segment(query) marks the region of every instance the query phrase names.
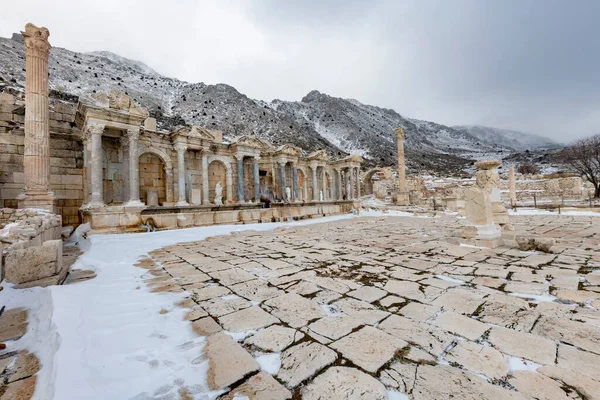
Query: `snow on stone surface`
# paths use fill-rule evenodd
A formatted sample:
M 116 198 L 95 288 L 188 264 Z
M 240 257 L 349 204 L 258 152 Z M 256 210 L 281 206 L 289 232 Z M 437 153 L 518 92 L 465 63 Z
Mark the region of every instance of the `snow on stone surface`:
M 535 215 L 559 215 L 558 211 L 551 211 L 536 209 L 530 209 L 518 208 L 517 211 L 512 210 L 508 210 L 508 214 L 516 216 Z M 560 215 L 571 216 L 583 216 L 600 217 L 600 212 L 586 211 L 561 211 Z
M 25 307 L 29 310 L 29 328 L 26 335 L 9 345 L 19 349 L 26 348 L 38 356 L 42 366 L 37 376 L 37 388 L 33 399 L 43 400 L 80 398 L 88 400 L 114 398 L 150 399 L 175 395 L 185 385 L 193 396 L 201 395 L 208 399 L 217 397 L 221 393 L 209 391 L 206 384 L 208 362 L 202 355 L 205 338 L 196 336 L 184 316 L 188 310 L 174 306 L 184 295 L 180 293 L 150 293 L 143 281 L 147 274 L 145 269 L 134 266 L 139 258 L 152 250 L 184 241 L 195 241 L 239 231 L 251 230 L 262 231 L 355 218 L 352 214 L 297 222 L 205 227 L 137 234 L 95 235 L 90 237 L 91 245 L 73 266 L 73 269 L 94 269 L 97 274 L 97 278 L 76 284 L 16 290 L 6 283 L 0 294 L 0 302 L 8 308 Z M 161 308 L 170 311 L 160 315 Z
M 280 353 L 268 353 L 255 357 L 256 361 L 260 364 L 261 370 L 266 372 L 271 375 L 276 375 L 279 371 L 281 367 L 281 360 Z

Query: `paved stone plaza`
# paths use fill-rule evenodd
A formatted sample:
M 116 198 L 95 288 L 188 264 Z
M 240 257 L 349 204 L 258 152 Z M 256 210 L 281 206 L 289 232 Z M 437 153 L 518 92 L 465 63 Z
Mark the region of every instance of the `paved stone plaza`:
M 212 390 L 231 389 L 223 398 L 279 399 L 292 398 L 319 399 L 383 399 L 405 393 L 410 399 L 600 399 L 600 229 L 594 217 L 536 216 L 510 217 L 517 232 L 556 238 L 553 254 L 525 252 L 509 247 L 490 249 L 449 244 L 448 239 L 460 224 L 454 215 L 434 218 L 394 217 L 367 217 L 266 232 L 247 231 L 200 241 L 183 243 L 154 250 L 137 265 L 149 270 L 145 282 L 155 292 L 176 291 L 190 295 L 179 305 L 191 308 L 186 317 L 196 334 L 207 337 L 203 352 L 209 360 L 208 385 Z

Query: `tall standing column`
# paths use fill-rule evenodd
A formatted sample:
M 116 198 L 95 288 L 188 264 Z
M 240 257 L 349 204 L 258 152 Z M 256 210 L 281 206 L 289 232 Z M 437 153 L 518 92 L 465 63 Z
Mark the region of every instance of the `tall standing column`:
M 360 182 L 361 184 L 360 177 L 360 168 L 358 167 L 356 167 L 357 188 L 357 198 L 360 198 L 361 196 L 361 187 Z
M 39 28 L 28 22 L 23 33 L 26 52 L 25 120 L 24 161 L 24 188 L 22 193 L 18 196 L 19 208 L 42 208 L 54 213 L 54 195 L 51 190 L 50 171 L 49 138 L 48 72 L 48 59 L 51 46 L 48 41 L 49 31 L 45 27 Z
M 105 126 L 101 124 L 90 124 L 88 127 L 90 138 L 90 151 L 91 155 L 90 159 L 91 195 L 91 200 L 89 204 L 92 207 L 104 207 L 103 190 L 103 162 L 102 135 Z
M 143 206 L 144 204 L 140 201 L 139 182 L 139 153 L 138 149 L 139 135 L 139 128 L 128 130 L 127 135 L 129 143 L 129 180 L 128 178 L 129 186 L 129 198 L 127 204 L 129 206 Z
M 343 187 L 341 175 L 341 170 L 336 168 L 335 173 L 337 181 L 337 199 L 340 201 L 344 200 L 343 199 Z
M 178 201 L 175 206 L 187 206 L 185 184 L 185 153 L 188 147 L 186 143 L 175 143 L 174 148 L 177 152 L 178 170 Z
M 327 198 L 327 181 L 325 167 L 322 167 L 322 184 L 323 200 L 326 200 Z
M 286 179 L 285 170 L 286 162 L 280 162 L 280 169 L 281 193 L 281 197 L 282 201 L 286 201 L 286 194 L 285 196 L 286 190 L 285 192 L 286 186 Z
M 238 199 L 239 203 L 243 203 L 245 202 L 244 193 L 244 177 L 243 160 L 243 156 L 239 155 L 237 157 L 238 180 Z
M 254 162 L 253 167 L 253 171 L 255 198 L 255 202 L 258 203 L 260 202 L 260 184 L 259 163 L 259 159 L 258 157 L 254 157 L 253 162 Z
M 396 128 L 396 134 L 398 150 L 398 175 L 399 183 L 397 195 L 397 205 L 405 206 L 409 205 L 409 201 L 406 180 L 405 162 L 404 151 L 404 144 L 405 136 L 403 128 Z
M 312 164 L 314 165 L 311 166 L 312 172 L 312 179 L 313 197 L 312 201 L 318 201 L 319 197 L 318 192 L 317 171 L 317 165 Z
M 511 205 L 515 207 L 517 202 L 516 191 L 516 184 L 515 173 L 515 169 L 513 165 L 512 164 L 509 168 L 509 188 Z
M 211 204 L 209 197 L 209 182 L 208 161 L 207 154 L 203 152 L 202 157 L 202 188 L 203 192 L 202 195 L 202 204 L 207 205 Z
M 296 165 L 293 165 L 292 168 L 293 191 L 292 195 L 293 197 L 293 201 L 298 201 L 298 184 L 297 173 L 297 169 Z

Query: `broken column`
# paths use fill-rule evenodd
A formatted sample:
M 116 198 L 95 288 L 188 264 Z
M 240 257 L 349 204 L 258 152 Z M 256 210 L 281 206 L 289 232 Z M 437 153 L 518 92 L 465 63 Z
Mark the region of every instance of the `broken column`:
M 28 22 L 23 33 L 26 52 L 25 120 L 24 161 L 24 179 L 25 183 L 23 192 L 18 196 L 19 208 L 32 208 L 45 209 L 54 213 L 54 194 L 51 189 L 50 178 L 49 129 L 48 80 L 48 59 L 51 46 L 48 41 L 49 31 L 45 27 L 39 28 Z
M 397 205 L 405 206 L 409 204 L 409 198 L 407 188 L 405 166 L 404 148 L 404 144 L 405 136 L 403 128 L 397 128 L 395 132 L 396 132 L 397 143 L 398 149 L 398 175 L 399 183 L 397 195 Z
M 516 194 L 516 185 L 515 170 L 513 165 L 512 164 L 509 168 L 509 187 L 511 206 L 516 206 L 517 201 Z
M 484 245 L 491 247 L 495 247 L 500 239 L 501 235 L 501 231 L 500 227 L 494 220 L 492 201 L 492 189 L 498 187 L 499 181 L 499 177 L 496 168 L 500 165 L 500 161 L 496 160 L 484 160 L 474 163 L 478 170 L 476 173 L 476 186 L 467 189 L 464 193 L 466 213 L 466 225 L 462 232 L 462 237 L 466 239 L 472 239 L 480 241 L 484 241 Z

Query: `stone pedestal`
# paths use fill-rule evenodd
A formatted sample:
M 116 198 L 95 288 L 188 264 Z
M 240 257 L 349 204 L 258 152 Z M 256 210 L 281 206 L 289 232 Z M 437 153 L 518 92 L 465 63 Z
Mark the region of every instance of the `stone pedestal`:
M 191 204 L 196 205 L 200 205 L 202 204 L 201 199 L 201 190 L 199 189 L 191 189 L 190 192 L 190 200 Z
M 146 200 L 147 206 L 151 206 L 150 207 L 159 205 L 158 198 L 158 191 L 154 189 L 148 189 L 146 192 Z
M 19 208 L 39 208 L 55 213 L 54 195 L 51 189 L 50 178 L 49 121 L 48 88 L 48 59 L 51 46 L 48 41 L 49 31 L 45 27 L 39 28 L 28 22 L 23 33 L 26 52 L 25 122 L 24 161 L 24 179 L 25 183 L 23 192 L 18 196 Z

